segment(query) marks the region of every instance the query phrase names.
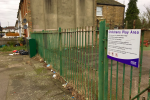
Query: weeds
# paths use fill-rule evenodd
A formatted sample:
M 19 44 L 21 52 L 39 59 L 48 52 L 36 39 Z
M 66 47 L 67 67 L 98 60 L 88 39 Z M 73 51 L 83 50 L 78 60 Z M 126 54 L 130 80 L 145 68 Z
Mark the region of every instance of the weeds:
M 0 47 L 0 51 L 4 51 L 2 52 L 8 51 L 19 50 L 17 51 L 22 50 L 26 50 L 27 49 L 26 46 L 27 45 L 23 46 L 16 46 L 18 47 L 10 46 L 5 46 L 1 48 Z

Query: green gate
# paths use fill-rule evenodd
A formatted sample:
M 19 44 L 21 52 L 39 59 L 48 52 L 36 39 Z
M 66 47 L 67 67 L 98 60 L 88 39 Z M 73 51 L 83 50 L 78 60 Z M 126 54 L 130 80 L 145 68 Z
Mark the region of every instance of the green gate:
M 52 65 L 55 70 L 62 76 L 67 83 L 73 87 L 73 91 L 75 91 L 79 94 L 77 99 L 98 100 L 109 100 L 107 99 L 114 100 L 132 100 L 136 99 L 141 100 L 140 95 L 146 93 L 147 100 L 150 100 L 150 87 L 149 89 L 150 83 L 149 72 L 145 75 L 144 76 L 144 87 L 142 83 L 142 90 L 141 87 L 142 70 L 143 48 L 144 34 L 144 30 L 142 30 L 141 40 L 142 40 L 141 46 L 140 61 L 140 65 L 139 69 L 111 60 L 107 59 L 107 42 L 108 28 L 105 23 L 105 21 L 100 21 L 100 27 L 98 30 L 93 27 L 80 27 L 76 29 L 61 29 L 60 27 L 58 31 L 49 31 L 35 32 L 31 33 L 31 38 L 36 39 L 38 52 L 43 59 L 48 63 Z M 139 74 L 138 77 L 135 75 Z M 148 93 L 145 91 L 149 91 Z M 139 70 L 139 72 L 136 71 Z

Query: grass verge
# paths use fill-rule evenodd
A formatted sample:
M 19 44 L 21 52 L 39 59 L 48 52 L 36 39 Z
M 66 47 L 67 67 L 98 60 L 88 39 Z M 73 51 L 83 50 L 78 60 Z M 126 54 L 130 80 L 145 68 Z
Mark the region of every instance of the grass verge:
M 4 51 L 2 52 L 8 51 L 19 50 L 17 51 L 22 50 L 27 50 L 26 45 L 24 46 L 16 46 L 18 47 L 10 46 L 5 46 L 1 48 L 0 47 L 0 51 Z
M 150 46 L 146 47 L 144 45 L 143 50 L 147 51 L 150 50 Z

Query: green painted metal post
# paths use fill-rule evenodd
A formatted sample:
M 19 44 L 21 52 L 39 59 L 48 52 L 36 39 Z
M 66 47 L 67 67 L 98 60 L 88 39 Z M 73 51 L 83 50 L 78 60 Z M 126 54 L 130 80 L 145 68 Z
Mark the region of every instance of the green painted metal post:
M 105 64 L 104 73 L 104 100 L 108 100 L 108 64 L 107 51 L 107 47 L 108 35 L 108 31 L 106 31 L 105 38 L 105 55 L 104 66 Z
M 99 34 L 99 64 L 98 73 L 99 75 L 98 80 L 99 78 L 98 83 L 98 100 L 103 100 L 104 90 L 103 92 L 104 88 L 104 41 L 105 31 L 106 33 L 105 28 L 106 28 L 105 25 L 105 21 L 101 21 L 100 23 Z
M 111 60 L 111 68 L 110 81 L 110 100 L 112 100 L 112 70 L 113 60 Z
M 61 28 L 59 28 L 59 47 L 60 59 L 60 74 L 62 77 L 62 34 L 61 36 L 62 32 L 61 34 Z
M 150 100 L 150 87 L 148 90 L 148 96 L 147 100 Z M 149 88 L 150 86 L 150 69 L 149 71 Z
M 125 77 L 125 64 L 123 64 L 123 76 L 122 89 L 122 100 L 124 100 L 124 89 Z
M 138 93 L 140 93 L 140 89 L 141 81 L 142 69 L 142 65 L 143 53 L 143 49 L 144 35 L 144 31 L 142 31 L 141 36 L 142 41 L 141 42 L 141 48 L 140 61 L 139 74 L 139 80 L 138 89 Z M 137 99 L 138 100 L 140 99 L 140 95 Z
M 133 66 L 131 66 L 130 77 L 130 89 L 129 96 L 129 100 L 131 100 L 132 87 L 132 76 L 133 70 Z
M 118 62 L 117 60 L 117 64 L 116 77 L 116 100 L 119 100 L 117 99 L 118 97 Z

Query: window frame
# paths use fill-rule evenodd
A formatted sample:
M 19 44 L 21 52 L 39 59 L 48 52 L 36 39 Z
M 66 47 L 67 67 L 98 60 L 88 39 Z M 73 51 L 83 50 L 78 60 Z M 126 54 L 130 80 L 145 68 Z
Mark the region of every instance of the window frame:
M 103 16 L 103 7 L 102 6 L 97 6 L 96 9 L 96 16 Z M 97 12 L 98 12 L 97 9 L 99 7 L 101 8 L 101 15 L 98 15 Z

